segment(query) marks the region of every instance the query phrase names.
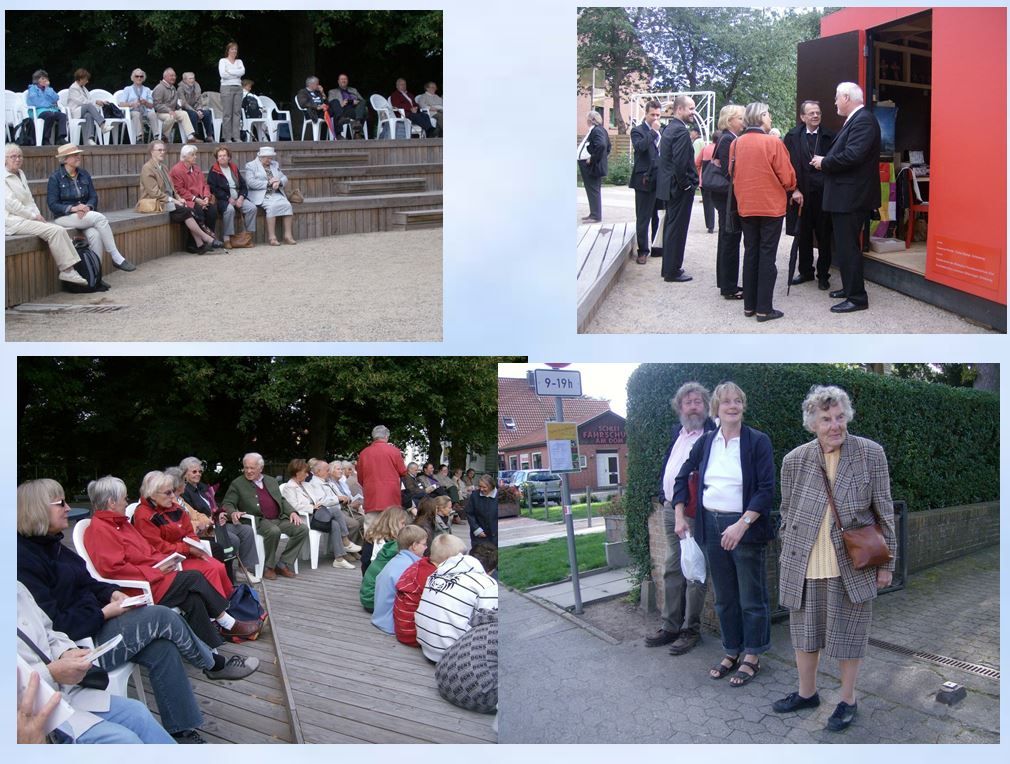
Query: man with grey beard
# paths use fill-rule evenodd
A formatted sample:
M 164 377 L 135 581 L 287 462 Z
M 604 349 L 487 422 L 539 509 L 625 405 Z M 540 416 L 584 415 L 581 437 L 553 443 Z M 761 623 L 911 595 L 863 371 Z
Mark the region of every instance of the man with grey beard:
M 686 516 L 678 517 L 670 501 L 674 493 L 674 483 L 693 446 L 705 433 L 717 429 L 714 421 L 708 415 L 710 392 L 697 382 L 687 382 L 680 387 L 671 401 L 671 405 L 680 422 L 673 428 L 671 444 L 664 460 L 660 494 L 668 550 L 663 569 L 664 598 L 661 628 L 645 640 L 646 646 L 653 647 L 672 643 L 669 651 L 671 655 L 681 655 L 692 649 L 700 640 L 700 617 L 706 593 L 706 584 L 685 579 L 681 569 L 680 538 L 688 532 L 693 535 L 694 519 Z

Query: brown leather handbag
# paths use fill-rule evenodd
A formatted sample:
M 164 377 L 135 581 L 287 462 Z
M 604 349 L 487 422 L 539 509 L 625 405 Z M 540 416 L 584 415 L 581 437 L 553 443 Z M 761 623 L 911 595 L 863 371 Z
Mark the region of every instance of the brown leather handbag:
M 892 556 L 882 532 L 879 517 L 874 509 L 877 520 L 873 525 L 869 525 L 843 529 L 834 501 L 832 489 L 826 471 L 822 465 L 821 469 L 830 507 L 835 516 L 836 524 L 842 536 L 843 542 L 854 569 L 861 570 L 885 565 L 891 561 Z
M 685 506 L 685 516 L 691 518 L 695 518 L 697 513 L 700 476 L 698 470 L 694 470 L 689 475 L 688 482 L 689 493 L 688 500 Z
M 298 187 L 292 187 L 286 194 L 288 200 L 294 204 L 300 204 L 304 202 L 304 197 L 302 193 Z
M 139 213 L 159 213 L 164 211 L 164 205 L 161 201 L 151 198 L 140 198 L 135 207 L 135 211 Z

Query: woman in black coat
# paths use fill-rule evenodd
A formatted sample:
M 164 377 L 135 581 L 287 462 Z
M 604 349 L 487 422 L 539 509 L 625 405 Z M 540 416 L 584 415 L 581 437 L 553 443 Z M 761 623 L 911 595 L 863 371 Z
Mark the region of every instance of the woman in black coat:
M 256 227 L 256 206 L 248 200 L 248 190 L 244 176 L 231 161 L 230 151 L 223 146 L 214 154 L 217 160 L 208 173 L 207 180 L 210 189 L 217 201 L 217 210 L 222 219 L 225 248 L 231 247 L 231 237 L 235 232 L 235 211 L 242 211 L 246 232 L 255 233 Z
M 466 504 L 465 512 L 470 526 L 471 546 L 481 543 L 489 543 L 497 545 L 498 503 L 494 478 L 488 474 L 483 474 L 478 481 L 478 490 L 471 493 Z

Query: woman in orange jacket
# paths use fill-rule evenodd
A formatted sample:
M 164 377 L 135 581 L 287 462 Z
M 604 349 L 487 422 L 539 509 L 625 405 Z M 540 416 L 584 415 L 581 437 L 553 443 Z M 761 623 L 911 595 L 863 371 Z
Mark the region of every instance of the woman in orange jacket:
M 772 127 L 767 104 L 754 102 L 746 106 L 744 116 L 745 130 L 731 146 L 730 163 L 734 192 L 740 217 L 744 243 L 743 284 L 745 317 L 756 316 L 759 323 L 779 318 L 785 314 L 772 308 L 773 290 L 777 274 L 775 261 L 786 205 L 786 195 L 791 192 L 793 201 L 802 205 L 802 194 L 798 191 L 796 177 L 787 151 L 781 141 L 766 132 Z

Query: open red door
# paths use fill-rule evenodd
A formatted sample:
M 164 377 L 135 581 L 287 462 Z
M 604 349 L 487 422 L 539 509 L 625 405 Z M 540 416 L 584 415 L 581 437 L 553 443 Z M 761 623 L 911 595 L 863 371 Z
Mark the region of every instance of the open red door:
M 865 43 L 865 34 L 861 29 L 799 43 L 797 49 L 797 79 L 796 114 L 798 123 L 799 105 L 805 100 L 815 100 L 821 103 L 822 123 L 829 130 L 837 133 L 845 122 L 837 113 L 834 106 L 834 99 L 837 85 L 842 82 L 855 82 L 865 89 L 865 69 L 863 51 Z

